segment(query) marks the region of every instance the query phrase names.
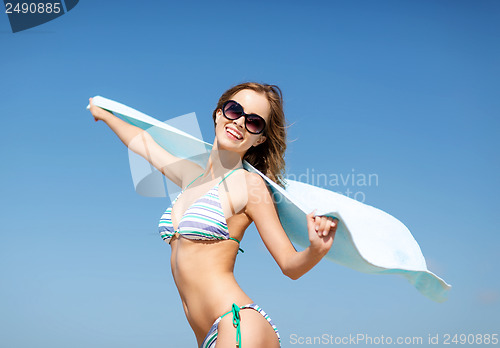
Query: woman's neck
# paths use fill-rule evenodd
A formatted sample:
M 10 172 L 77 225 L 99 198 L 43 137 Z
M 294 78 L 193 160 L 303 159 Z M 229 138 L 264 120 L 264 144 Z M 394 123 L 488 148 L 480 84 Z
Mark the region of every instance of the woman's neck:
M 215 141 L 207 163 L 205 171 L 205 175 L 209 175 L 212 177 L 224 176 L 228 172 L 235 169 L 243 167 L 242 163 L 242 159 L 239 153 L 232 151 L 227 150 L 219 149 Z

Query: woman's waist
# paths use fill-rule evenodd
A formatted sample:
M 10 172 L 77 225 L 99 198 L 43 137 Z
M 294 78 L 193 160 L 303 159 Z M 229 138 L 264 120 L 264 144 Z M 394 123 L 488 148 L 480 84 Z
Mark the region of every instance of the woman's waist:
M 223 265 L 215 263 L 207 262 L 196 264 L 196 262 L 187 264 L 178 259 L 172 261 L 172 274 L 180 294 L 184 298 L 190 296 L 194 298 L 197 296 L 204 297 L 208 295 L 214 296 L 225 289 L 231 289 L 235 286 L 238 286 L 233 274 L 232 269 L 229 265 Z
M 206 334 L 217 319 L 218 318 L 232 309 L 232 304 L 235 303 L 239 306 L 254 303 L 236 284 L 233 286 L 225 287 L 219 286 L 208 288 L 201 292 L 190 289 L 181 293 L 181 297 L 186 317 L 195 332 L 198 331 L 203 335 L 207 335 Z
M 234 276 L 234 255 L 231 257 L 232 252 L 221 250 L 215 245 L 209 247 L 203 246 L 196 243 L 186 243 L 182 240 L 172 243 L 171 268 L 173 277 L 182 298 L 192 297 L 195 298 L 198 296 L 205 299 L 207 295 L 215 296 L 220 292 L 230 289 L 239 288 Z
M 236 285 L 235 287 L 221 288 L 219 290 L 213 289 L 203 291 L 202 293 L 194 291 L 191 289 L 182 292 L 181 297 L 186 313 L 186 315 L 204 316 L 205 312 L 211 320 L 211 324 L 220 316 L 231 310 L 232 304 L 235 303 L 240 306 L 246 305 L 252 303 L 252 300 Z

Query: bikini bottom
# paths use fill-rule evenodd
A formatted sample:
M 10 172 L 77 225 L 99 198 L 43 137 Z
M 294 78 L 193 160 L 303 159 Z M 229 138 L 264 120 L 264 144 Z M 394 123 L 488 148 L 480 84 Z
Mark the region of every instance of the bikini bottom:
M 281 346 L 281 341 L 279 333 L 276 327 L 272 322 L 270 318 L 258 305 L 254 304 L 250 304 L 239 307 L 235 304 L 232 305 L 232 310 L 217 318 L 206 336 L 200 348 L 215 348 L 218 334 L 218 325 L 221 319 L 228 314 L 231 313 L 233 314 L 233 324 L 236 328 L 236 346 L 242 348 L 241 345 L 240 320 L 240 315 L 239 310 L 247 308 L 251 308 L 255 310 L 261 314 L 270 324 L 274 330 L 277 336 Z

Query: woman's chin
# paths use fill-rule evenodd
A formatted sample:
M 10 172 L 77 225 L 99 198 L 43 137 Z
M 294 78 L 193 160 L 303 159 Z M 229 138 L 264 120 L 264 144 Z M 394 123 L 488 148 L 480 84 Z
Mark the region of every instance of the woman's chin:
M 230 139 L 225 138 L 227 139 L 217 139 L 217 144 L 218 150 L 225 150 L 235 152 L 240 154 L 244 154 L 248 149 L 244 148 L 243 144 L 241 142 L 237 143 L 236 143 Z

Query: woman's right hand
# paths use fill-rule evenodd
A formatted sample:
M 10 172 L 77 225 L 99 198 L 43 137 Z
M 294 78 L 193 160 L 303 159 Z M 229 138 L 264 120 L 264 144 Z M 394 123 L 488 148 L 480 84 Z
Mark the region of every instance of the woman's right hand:
M 325 255 L 329 251 L 332 246 L 336 232 L 338 224 L 339 219 L 326 216 L 315 216 L 316 209 L 306 216 L 307 220 L 308 231 L 310 243 L 313 250 L 317 251 L 321 254 Z
M 96 122 L 99 120 L 103 120 L 103 121 L 112 114 L 109 112 L 93 104 L 92 101 L 93 98 L 89 98 L 90 110 L 90 111 L 94 117 L 94 118 Z

